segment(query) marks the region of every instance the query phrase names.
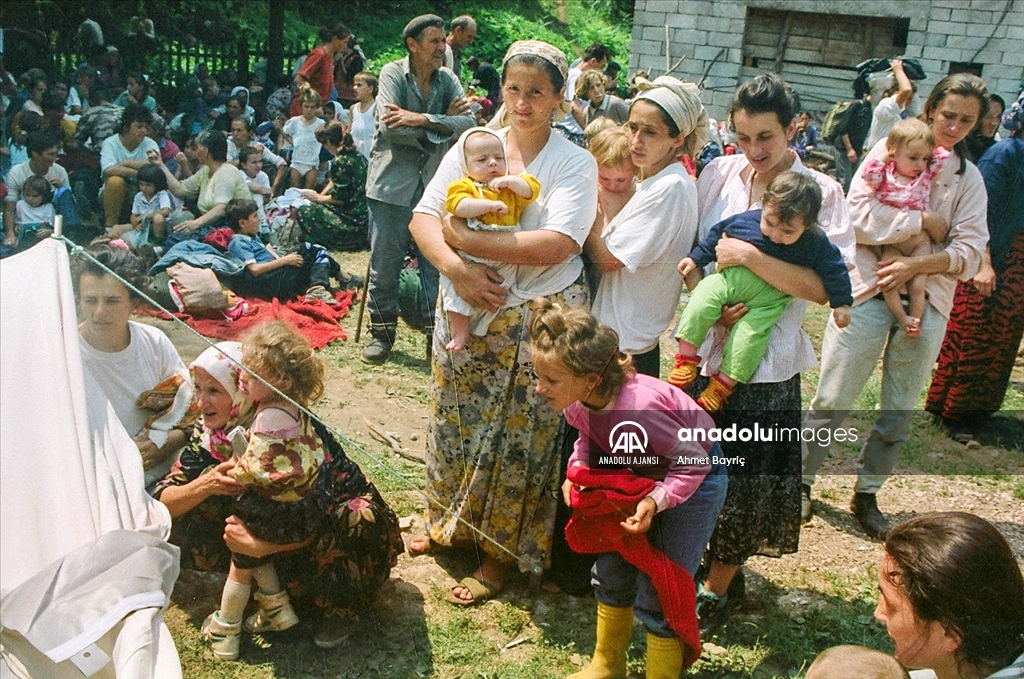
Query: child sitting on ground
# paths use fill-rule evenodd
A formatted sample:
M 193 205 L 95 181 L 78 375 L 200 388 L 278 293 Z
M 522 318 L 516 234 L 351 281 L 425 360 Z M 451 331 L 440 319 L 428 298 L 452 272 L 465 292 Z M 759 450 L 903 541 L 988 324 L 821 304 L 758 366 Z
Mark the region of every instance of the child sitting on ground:
M 44 177 L 34 175 L 25 180 L 21 193 L 21 198 L 16 202 L 14 224 L 16 242 L 11 241 L 10 245 L 16 245 L 19 250 L 27 248 L 52 234 L 56 213 L 53 203 L 53 193 L 51 183 Z M 5 239 L 5 245 L 9 243 Z
M 910 675 L 892 656 L 878 650 L 856 645 L 842 645 L 826 649 L 815 658 L 806 675 L 806 679 L 909 679 Z
M 255 147 L 250 146 L 239 150 L 238 155 L 239 166 L 245 176 L 246 184 L 253 196 L 258 208 L 261 229 L 265 230 L 269 229 L 264 209 L 265 201 L 272 199 L 273 191 L 269 177 L 262 169 L 263 163 L 263 155 L 261 150 Z
M 231 282 L 233 291 L 242 296 L 287 301 L 304 294 L 307 300 L 318 300 L 332 306 L 338 303 L 329 289 L 331 261 L 326 250 L 320 246 L 302 242 L 296 252 L 280 256 L 268 245 L 264 244 L 259 238 L 260 222 L 257 204 L 250 199 L 233 199 L 228 204 L 226 212 L 227 222 L 235 233 L 229 244 L 228 251 L 246 265 L 244 280 Z
M 235 451 L 233 477 L 245 490 L 234 502 L 231 509 L 253 536 L 279 545 L 308 541 L 321 511 L 312 495 L 326 453 L 306 414 L 263 381 L 305 408 L 323 393 L 324 366 L 304 338 L 279 320 L 258 327 L 244 338 L 239 386 L 257 408 L 248 435 L 239 427 L 230 434 Z M 271 556 L 259 558 L 233 554 L 219 609 L 207 617 L 200 629 L 216 660 L 235 660 L 238 656 L 242 620 L 254 580 L 259 610 L 243 623 L 248 633 L 288 630 L 300 622 L 280 582 Z
M 322 104 L 320 94 L 306 86 L 300 95 L 302 114 L 289 119 L 282 128 L 285 137 L 293 147 L 291 161 L 291 187 L 314 189 L 320 160 L 321 145 L 314 134 L 326 123 L 316 115 Z
M 166 221 L 171 212 L 172 204 L 168 190 L 166 177 L 160 167 L 152 163 L 139 169 L 137 176 L 138 191 L 134 197 L 129 224 L 123 224 L 110 227 L 107 234 L 112 238 L 119 237 L 133 248 L 137 250 L 151 239 L 157 242 L 162 242 L 166 235 Z
M 472 230 L 510 232 L 516 230 L 523 210 L 537 198 L 541 186 L 532 174 L 508 175 L 504 144 L 496 133 L 486 128 L 471 128 L 461 137 L 467 176 L 452 183 L 448 188 L 445 209 L 453 215 L 467 220 L 468 225 Z M 446 348 L 452 351 L 462 350 L 472 334 L 480 336 L 485 335 L 494 313 L 472 307 L 456 293 L 450 281 L 442 275 L 440 285 L 443 309 L 448 315 L 451 339 Z M 516 265 L 486 261 L 485 263 L 502 277 L 504 286 L 507 290 L 515 280 Z M 516 303 L 507 298 L 506 304 Z
M 861 175 L 867 186 L 874 191 L 874 199 L 886 205 L 913 210 L 929 211 L 932 180 L 938 174 L 949 155 L 948 151 L 936 145 L 931 128 L 921 120 L 910 118 L 897 122 L 886 138 L 887 155 L 882 159 L 869 159 L 862 168 Z M 899 288 L 882 292 L 884 299 L 900 325 L 909 337 L 920 337 L 921 318 L 925 310 L 927 274 L 918 274 L 906 283 L 909 312 L 904 307 Z M 922 256 L 932 253 L 932 244 L 945 239 L 947 228 L 931 234 L 925 229 L 900 242 L 881 246 L 878 261 L 892 260 L 904 256 Z
M 723 306 L 743 302 L 750 310 L 732 327 L 724 347 L 721 371 L 713 376 L 697 402 L 709 412 L 720 409 L 737 384 L 747 382 L 761 363 L 773 327 L 793 297 L 773 287 L 744 266 L 729 267 L 703 279 L 703 267 L 715 260 L 715 248 L 723 234 L 749 242 L 770 257 L 811 268 L 821 279 L 829 298 L 837 326 L 844 327 L 850 323 L 849 307 L 853 304 L 850 277 L 839 251 L 816 225 L 822 199 L 821 189 L 813 178 L 796 172 L 783 172 L 770 182 L 762 197 L 762 209 L 744 212 L 719 222 L 678 266 L 692 295 L 682 314 L 676 334 L 679 345 L 676 363 L 667 381 L 684 390 L 697 378 L 700 359 L 696 353 L 707 332 L 719 319 Z

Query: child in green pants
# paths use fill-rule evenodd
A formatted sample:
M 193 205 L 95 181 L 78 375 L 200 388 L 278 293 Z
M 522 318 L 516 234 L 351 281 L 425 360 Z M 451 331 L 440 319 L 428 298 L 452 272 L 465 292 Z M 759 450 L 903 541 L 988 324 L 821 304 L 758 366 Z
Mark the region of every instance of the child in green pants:
M 767 255 L 783 261 L 811 268 L 821 279 L 828 295 L 837 326 L 844 327 L 850 322 L 849 308 L 853 302 L 849 275 L 839 251 L 816 225 L 822 199 L 820 187 L 812 177 L 794 172 L 784 172 L 771 181 L 762 198 L 763 209 L 737 214 L 715 225 L 709 233 L 678 266 L 691 292 L 690 300 L 684 309 L 676 335 L 679 345 L 675 366 L 667 381 L 685 390 L 696 379 L 700 359 L 696 353 L 706 334 L 719 318 L 723 306 L 743 302 L 750 310 L 734 324 L 724 347 L 720 372 L 713 376 L 697 402 L 708 411 L 719 410 L 738 383 L 746 383 L 758 367 L 767 347 L 772 327 L 785 310 L 792 297 L 770 285 L 744 266 L 729 267 L 702 279 L 702 268 L 715 259 L 715 247 L 724 234 L 751 243 Z

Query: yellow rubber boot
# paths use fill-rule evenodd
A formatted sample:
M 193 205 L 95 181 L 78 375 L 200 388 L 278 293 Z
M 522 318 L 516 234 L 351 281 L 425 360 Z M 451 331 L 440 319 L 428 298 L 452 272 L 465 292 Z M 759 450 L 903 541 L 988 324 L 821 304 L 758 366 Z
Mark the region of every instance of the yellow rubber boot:
M 599 603 L 597 613 L 597 639 L 595 651 L 590 664 L 580 672 L 569 675 L 568 679 L 621 679 L 626 676 L 626 653 L 631 636 L 633 621 L 633 608 L 614 607 Z
M 679 679 L 683 668 L 682 648 L 678 638 L 664 638 L 647 633 L 647 649 L 645 679 Z

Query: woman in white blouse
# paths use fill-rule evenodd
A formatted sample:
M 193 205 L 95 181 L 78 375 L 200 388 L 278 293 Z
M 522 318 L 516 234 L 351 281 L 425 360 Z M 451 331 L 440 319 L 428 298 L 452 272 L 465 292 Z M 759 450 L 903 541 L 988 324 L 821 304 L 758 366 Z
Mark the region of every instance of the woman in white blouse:
M 823 198 L 817 224 L 851 263 L 855 244 L 842 188 L 833 179 L 805 167 L 788 144 L 795 131 L 797 110 L 790 87 L 774 74 L 764 74 L 742 85 L 735 94 L 728 116 L 742 154 L 717 158 L 704 169 L 698 181 L 699 235 L 702 239 L 717 222 L 738 213 L 760 208 L 762 194 L 772 179 L 785 170 L 810 175 L 820 186 Z M 709 547 L 710 567 L 697 597 L 702 629 L 712 629 L 726 621 L 730 586 L 746 559 L 754 555 L 777 557 L 797 550 L 800 530 L 800 495 L 801 443 L 784 436 L 770 441 L 722 441 L 723 454 L 737 462 L 729 465 L 729 492 Z M 801 326 L 808 300 L 828 304 L 822 281 L 810 269 L 773 259 L 742 240 L 725 238 L 716 249 L 718 268 L 743 265 L 780 290 L 796 297 L 773 328 L 764 358 L 749 382 L 738 387 L 723 410 L 713 414 L 720 429 L 735 425 L 741 430 L 799 427 L 801 416 L 800 372 L 816 365 L 815 353 Z M 698 352 L 704 360 L 704 375 L 714 374 L 720 366 L 727 329 L 715 326 Z M 739 304 L 722 315 L 729 324 L 746 310 Z M 688 390 L 695 398 L 708 383 L 703 376 Z M 742 592 L 742 579 L 732 589 L 734 598 Z

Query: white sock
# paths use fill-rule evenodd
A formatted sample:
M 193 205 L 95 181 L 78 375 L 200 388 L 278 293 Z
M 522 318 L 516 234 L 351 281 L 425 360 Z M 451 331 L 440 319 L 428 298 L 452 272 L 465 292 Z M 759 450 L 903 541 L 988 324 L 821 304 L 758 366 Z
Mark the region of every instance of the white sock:
M 226 582 L 222 595 L 221 605 L 217 616 L 226 624 L 235 624 L 241 621 L 249 599 L 250 585 L 236 582 L 229 578 Z
M 281 588 L 274 564 L 270 562 L 257 567 L 253 572 L 253 578 L 257 585 L 260 593 L 270 595 L 279 593 Z

